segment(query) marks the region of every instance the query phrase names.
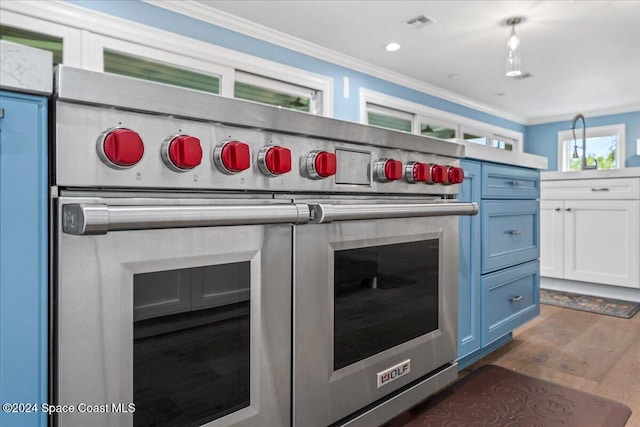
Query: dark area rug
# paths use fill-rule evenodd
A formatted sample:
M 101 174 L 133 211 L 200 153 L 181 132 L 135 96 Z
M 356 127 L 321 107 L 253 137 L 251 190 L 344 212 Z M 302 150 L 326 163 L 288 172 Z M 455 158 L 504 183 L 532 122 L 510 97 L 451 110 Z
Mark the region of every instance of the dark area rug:
M 576 294 L 550 290 L 540 289 L 540 302 L 544 304 L 579 310 L 601 314 L 623 318 L 632 318 L 640 309 L 640 303 L 601 297 Z
M 631 410 L 624 404 L 581 391 L 531 377 L 494 365 L 485 365 L 452 386 L 442 391 L 422 404 L 425 410 L 404 427 L 430 426 L 435 427 L 467 426 L 534 427 L 560 426 L 565 427 L 624 427 L 631 414 Z

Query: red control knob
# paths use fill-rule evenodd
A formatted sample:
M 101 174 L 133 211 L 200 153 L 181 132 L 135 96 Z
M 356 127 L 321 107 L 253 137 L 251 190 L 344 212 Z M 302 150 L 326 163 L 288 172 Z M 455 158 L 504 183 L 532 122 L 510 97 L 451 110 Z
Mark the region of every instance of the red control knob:
M 317 150 L 309 153 L 306 159 L 306 172 L 311 179 L 319 179 L 328 177 L 336 174 L 337 168 L 337 159 L 335 154 L 324 151 Z
M 423 182 L 430 182 L 430 168 L 428 164 L 417 162 L 408 162 L 405 167 L 405 176 L 406 180 L 410 183 Z
M 192 169 L 199 165 L 202 160 L 202 149 L 199 138 L 187 135 L 176 135 L 168 138 L 163 142 L 162 149 L 162 157 L 165 162 L 171 169 L 179 171 L 184 171 Z
M 124 128 L 116 128 L 103 133 L 97 142 L 97 150 L 100 157 L 107 165 L 117 168 L 127 168 L 136 164 L 142 159 L 144 152 L 144 144 L 139 134 L 132 130 Z
M 251 156 L 249 146 L 245 143 L 237 141 L 223 141 L 217 145 L 214 151 L 214 162 L 218 168 L 218 169 L 227 174 L 234 174 L 240 172 L 249 168 Z
M 332 153 L 326 152 L 319 152 L 315 159 L 315 168 L 318 175 L 323 178 L 331 176 L 336 174 L 337 166 L 337 162 L 336 155 Z
M 456 167 L 449 167 L 448 170 L 448 180 L 449 184 L 458 184 L 463 182 L 464 180 L 464 171 L 462 168 Z
M 402 162 L 396 160 L 390 159 L 380 159 L 376 164 L 375 170 L 378 181 L 383 182 L 398 180 L 402 178 L 403 172 L 403 167 Z
M 447 168 L 446 166 L 438 165 L 434 165 L 432 169 L 432 177 L 433 183 L 437 183 L 448 184 L 448 179 Z
M 266 146 L 261 149 L 258 155 L 258 164 L 262 173 L 268 176 L 277 176 L 291 171 L 292 164 L 291 163 L 291 151 L 287 148 L 279 146 Z
M 401 179 L 402 175 L 402 162 L 394 160 L 388 160 L 385 165 L 385 175 L 388 181 L 392 181 Z

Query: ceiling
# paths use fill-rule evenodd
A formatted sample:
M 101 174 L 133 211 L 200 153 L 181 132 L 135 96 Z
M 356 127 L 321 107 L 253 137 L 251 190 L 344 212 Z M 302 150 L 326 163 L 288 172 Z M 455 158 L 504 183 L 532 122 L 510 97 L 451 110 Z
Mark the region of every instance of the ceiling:
M 520 117 L 528 124 L 576 113 L 604 113 L 637 110 L 640 103 L 640 1 L 562 1 L 558 0 L 536 1 L 233 1 L 196 0 L 202 5 L 225 12 L 274 30 L 331 50 L 453 93 L 493 109 L 507 112 Z M 516 80 L 505 76 L 506 43 L 511 30 L 504 22 L 512 16 L 521 16 L 525 21 L 515 28 L 521 39 L 523 73 L 530 73 L 532 77 Z M 403 22 L 422 14 L 434 19 L 435 23 L 415 30 Z M 395 52 L 386 52 L 383 46 L 392 41 L 400 43 L 401 49 Z

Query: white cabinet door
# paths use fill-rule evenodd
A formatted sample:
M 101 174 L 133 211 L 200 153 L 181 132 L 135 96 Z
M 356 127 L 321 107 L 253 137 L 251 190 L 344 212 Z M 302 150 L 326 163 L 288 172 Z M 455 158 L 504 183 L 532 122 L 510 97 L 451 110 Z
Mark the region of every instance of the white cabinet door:
M 640 258 L 639 240 L 640 204 L 636 201 L 564 201 L 565 249 L 564 278 L 569 279 L 627 287 L 640 288 L 639 262 Z
M 540 204 L 540 275 L 547 277 L 563 278 L 564 270 L 564 243 L 563 245 L 564 233 L 563 229 L 564 223 L 564 202 L 555 200 L 547 201 L 542 200 Z

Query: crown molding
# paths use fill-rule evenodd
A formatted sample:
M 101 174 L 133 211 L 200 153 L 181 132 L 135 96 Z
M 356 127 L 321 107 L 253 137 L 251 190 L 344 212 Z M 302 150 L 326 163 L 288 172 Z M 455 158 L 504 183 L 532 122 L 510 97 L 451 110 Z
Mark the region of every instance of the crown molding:
M 184 15 L 233 31 L 255 38 L 307 55 L 409 88 L 482 112 L 521 124 L 526 124 L 528 118 L 517 114 L 498 109 L 463 96 L 426 83 L 396 72 L 354 58 L 287 34 L 202 4 L 192 0 L 141 0 L 146 3 Z
M 635 112 L 640 112 L 640 103 L 629 104 L 621 106 L 605 108 L 601 109 L 589 110 L 582 113 L 586 118 L 628 113 Z M 535 118 L 526 121 L 524 124 L 528 126 L 535 125 L 566 121 L 570 121 L 576 114 L 561 114 L 563 115 L 550 116 Z

